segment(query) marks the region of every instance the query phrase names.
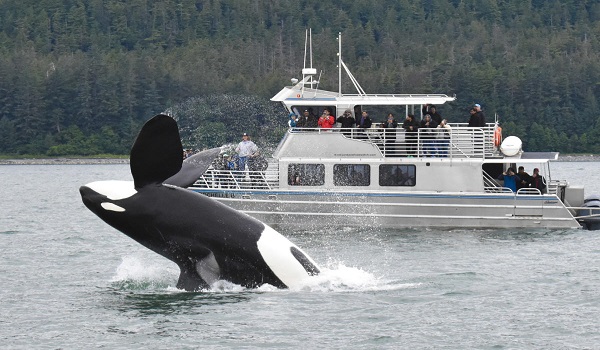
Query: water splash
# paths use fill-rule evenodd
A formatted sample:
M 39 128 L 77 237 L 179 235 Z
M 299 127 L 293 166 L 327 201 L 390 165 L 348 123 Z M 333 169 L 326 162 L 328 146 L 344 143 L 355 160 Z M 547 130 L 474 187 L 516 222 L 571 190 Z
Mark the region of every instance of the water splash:
M 350 267 L 341 262 L 330 260 L 324 268 L 323 266 L 319 275 L 308 278 L 300 286 L 283 290 L 267 284 L 250 290 L 260 292 L 279 292 L 283 291 L 300 292 L 331 292 L 335 293 L 396 290 L 417 287 L 419 284 L 392 281 L 357 267 Z M 139 291 L 154 291 L 171 293 L 186 292 L 175 287 L 179 273 L 177 266 L 173 264 L 166 265 L 161 261 L 152 261 L 133 256 L 128 256 L 123 258 L 121 263 L 118 267 L 115 275 L 111 280 L 112 286 L 120 290 Z M 203 290 L 204 293 L 238 293 L 250 291 L 248 289 L 228 281 L 220 280 L 213 284 L 209 290 Z
M 166 264 L 134 256 L 127 256 L 122 258 L 122 262 L 117 268 L 116 273 L 111 280 L 113 286 L 119 289 L 126 290 L 148 290 L 161 289 L 165 290 L 171 286 L 176 284 L 177 278 L 179 271 L 176 265 Z

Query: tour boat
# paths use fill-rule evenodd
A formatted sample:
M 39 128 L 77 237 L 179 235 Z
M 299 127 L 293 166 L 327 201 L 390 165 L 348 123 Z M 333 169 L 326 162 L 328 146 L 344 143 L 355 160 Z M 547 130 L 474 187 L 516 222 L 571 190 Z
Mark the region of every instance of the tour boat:
M 522 150 L 522 141 L 513 135 L 503 140 L 497 120 L 478 127 L 470 127 L 465 123 L 449 123 L 450 129 L 420 129 L 410 136 L 401 126 L 406 116 L 411 114 L 421 121 L 423 105 L 443 106 L 457 97 L 440 94 L 366 94 L 342 60 L 341 39 L 339 35 L 339 92 L 318 89 L 317 71 L 312 65 L 312 51 L 308 68 L 306 58 L 301 80 L 292 79 L 292 85 L 285 87 L 270 100 L 281 103 L 289 113 L 300 115 L 307 109 L 317 116 L 326 108 L 337 118 L 348 109 L 358 119 L 363 111 L 386 113 L 377 115 L 370 128 L 325 128 L 290 127 L 275 150 L 266 167 L 231 170 L 218 161 L 189 188 L 250 215 L 270 225 L 299 227 L 364 226 L 387 228 L 416 227 L 474 228 L 580 228 L 586 219 L 597 219 L 597 211 L 578 218 L 578 212 L 584 204 L 584 188 L 551 176 L 551 163 L 559 158 L 557 152 L 527 152 Z M 545 189 L 525 187 L 514 190 L 507 187 L 498 178 L 510 168 L 515 170 L 522 165 L 530 173 L 537 167 L 544 179 Z M 342 94 L 341 74 L 343 67 L 358 93 Z M 382 128 L 378 122 L 389 112 L 396 114 L 398 128 Z

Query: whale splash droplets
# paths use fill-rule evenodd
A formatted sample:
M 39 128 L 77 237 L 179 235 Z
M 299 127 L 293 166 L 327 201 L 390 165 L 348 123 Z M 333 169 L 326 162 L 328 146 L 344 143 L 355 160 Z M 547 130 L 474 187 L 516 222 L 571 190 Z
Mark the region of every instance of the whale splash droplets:
M 320 275 L 308 277 L 302 285 L 295 288 L 282 290 L 270 285 L 263 285 L 253 290 L 260 292 L 291 293 L 298 292 L 315 292 L 319 293 L 326 292 L 340 293 L 349 292 L 365 292 L 398 290 L 418 287 L 418 284 L 387 280 L 384 276 L 378 276 L 359 267 L 346 266 L 343 262 L 330 260 L 322 269 Z M 174 287 L 177 283 L 178 267 L 173 264 L 164 265 L 164 260 L 157 261 L 152 259 L 135 256 L 125 256 L 122 260 L 110 282 L 115 288 L 128 291 L 185 292 Z M 209 290 L 200 291 L 206 293 L 233 293 L 248 292 L 247 288 L 223 280 L 214 283 Z

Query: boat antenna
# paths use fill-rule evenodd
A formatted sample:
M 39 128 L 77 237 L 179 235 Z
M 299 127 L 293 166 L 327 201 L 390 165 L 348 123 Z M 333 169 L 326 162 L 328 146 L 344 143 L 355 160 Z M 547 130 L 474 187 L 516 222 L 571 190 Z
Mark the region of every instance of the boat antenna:
M 338 32 L 338 83 L 339 87 L 338 96 L 342 97 L 342 82 L 341 77 L 342 79 L 342 71 L 341 73 L 342 66 L 341 39 L 341 32 Z
M 316 88 L 318 91 L 318 87 L 320 82 L 321 76 L 323 72 L 322 69 L 319 74 L 319 78 L 316 83 Z
M 309 28 L 310 44 L 310 68 L 313 68 L 313 59 L 312 42 L 312 28 Z
M 339 93 L 338 91 L 339 96 L 342 96 L 342 84 L 341 77 L 342 73 L 341 72 L 343 67 L 359 95 L 366 95 L 366 93 L 362 87 L 353 75 L 345 64 L 342 59 L 341 50 L 341 31 L 338 35 L 338 66 L 339 70 L 338 74 L 339 88 Z
M 302 83 L 302 96 L 304 93 L 305 85 L 308 80 L 311 90 L 315 83 L 313 76 L 317 71 L 313 69 L 312 48 L 312 29 L 310 28 L 305 30 L 305 39 L 304 62 L 304 66 L 302 72 L 303 76 Z M 307 68 L 307 54 L 308 56 L 309 63 L 308 61 L 310 67 Z

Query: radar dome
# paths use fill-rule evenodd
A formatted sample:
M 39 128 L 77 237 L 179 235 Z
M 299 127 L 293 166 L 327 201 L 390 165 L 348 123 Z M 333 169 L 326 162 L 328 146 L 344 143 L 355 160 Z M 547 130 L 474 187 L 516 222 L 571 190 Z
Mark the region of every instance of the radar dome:
M 521 150 L 522 146 L 522 142 L 518 137 L 514 136 L 510 136 L 506 138 L 505 138 L 502 143 L 500 147 L 500 151 L 506 156 L 514 156 L 518 154 Z

